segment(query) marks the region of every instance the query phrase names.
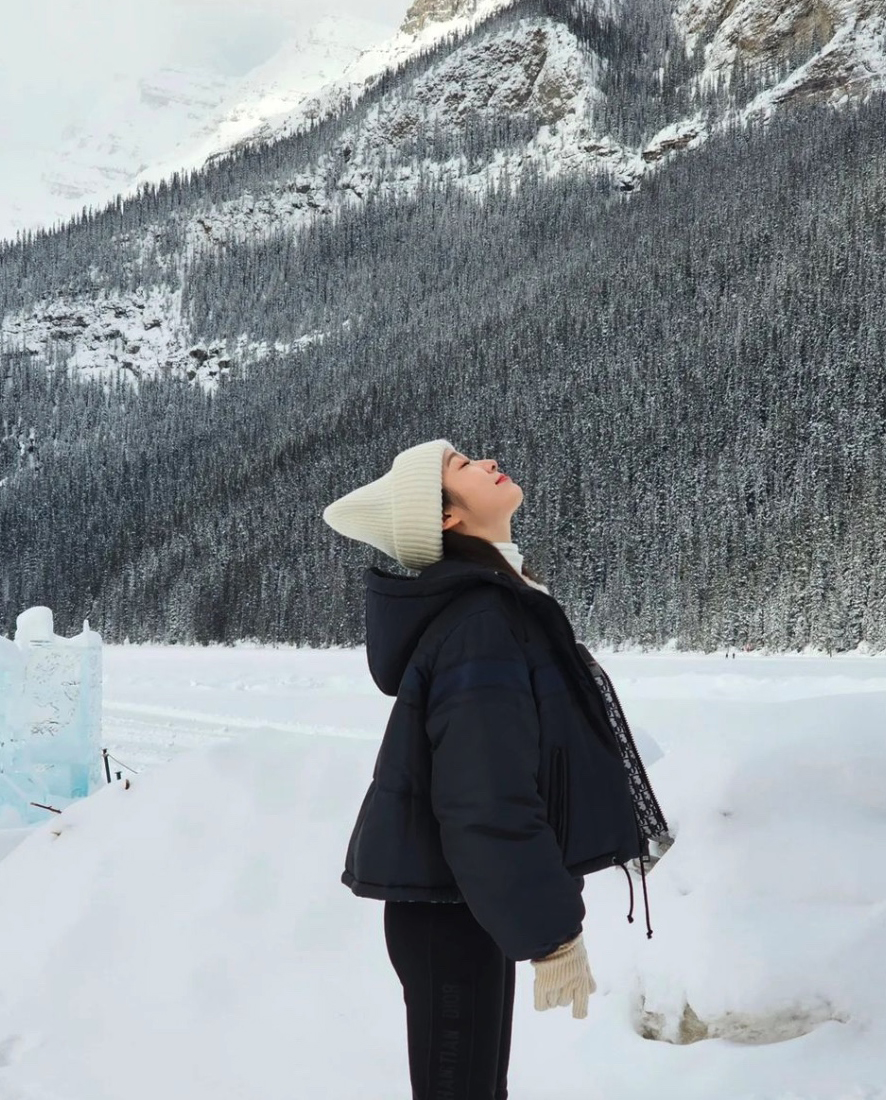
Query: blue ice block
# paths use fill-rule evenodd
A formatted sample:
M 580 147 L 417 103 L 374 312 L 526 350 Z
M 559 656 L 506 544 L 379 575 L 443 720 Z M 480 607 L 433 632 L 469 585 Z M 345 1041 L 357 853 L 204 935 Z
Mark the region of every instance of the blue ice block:
M 0 639 L 0 706 L 0 824 L 45 822 L 49 811 L 30 805 L 34 801 L 62 808 L 72 800 L 90 794 L 101 780 L 100 747 L 102 682 L 101 673 L 101 637 L 85 623 L 82 633 L 69 639 L 54 635 L 52 612 L 46 607 L 33 607 L 18 616 L 15 643 Z

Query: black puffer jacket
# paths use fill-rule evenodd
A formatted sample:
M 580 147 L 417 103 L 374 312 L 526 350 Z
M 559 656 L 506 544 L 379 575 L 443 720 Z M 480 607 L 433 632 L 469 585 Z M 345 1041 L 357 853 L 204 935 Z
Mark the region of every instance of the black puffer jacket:
M 500 571 L 463 561 L 441 560 L 409 578 L 371 567 L 365 570 L 367 658 L 371 675 L 382 692 L 396 697 L 348 848 L 341 880 L 357 895 L 381 899 L 466 902 L 478 921 L 511 960 L 539 958 L 579 933 L 585 913 L 581 875 L 627 861 L 649 850 L 636 824 L 624 763 L 607 724 L 600 695 L 578 651 L 572 627 L 555 598 Z

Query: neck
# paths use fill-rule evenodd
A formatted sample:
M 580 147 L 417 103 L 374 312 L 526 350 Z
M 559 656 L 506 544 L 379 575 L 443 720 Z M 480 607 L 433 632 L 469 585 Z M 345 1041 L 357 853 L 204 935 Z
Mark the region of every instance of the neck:
M 499 542 L 510 543 L 512 539 L 510 523 L 508 521 L 505 525 L 491 530 L 465 532 L 476 535 L 494 543 Z

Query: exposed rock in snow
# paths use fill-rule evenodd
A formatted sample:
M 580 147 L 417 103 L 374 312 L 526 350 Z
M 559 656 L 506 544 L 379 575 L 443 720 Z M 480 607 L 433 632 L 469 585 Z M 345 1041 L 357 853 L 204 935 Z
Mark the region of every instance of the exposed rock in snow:
M 471 112 L 479 110 L 500 110 L 515 113 L 536 107 L 548 115 L 545 121 L 557 121 L 581 91 L 583 72 L 576 42 L 564 42 L 565 33 L 553 25 L 528 26 L 523 33 L 492 36 L 458 51 L 414 85 L 411 99 L 420 104 L 437 109 L 449 124 L 461 124 Z M 558 55 L 554 52 L 557 45 L 565 46 Z
M 886 9 L 881 0 L 790 0 L 789 4 L 775 0 L 678 0 L 674 17 L 692 50 L 704 41 L 705 69 L 702 79 L 706 82 L 730 68 L 738 58 L 753 66 L 763 65 L 777 58 L 805 52 L 811 56 L 784 81 L 756 99 L 754 111 L 794 98 L 825 98 L 837 103 L 844 94 L 857 95 L 886 83 Z
M 407 14 L 401 29 L 404 33 L 413 34 L 423 31 L 428 24 L 448 22 L 459 17 L 469 17 L 475 15 L 478 7 L 478 0 L 415 0 Z
M 701 1019 L 687 1001 L 683 1005 L 682 1012 L 669 1014 L 647 1010 L 642 996 L 635 1010 L 633 1024 L 636 1031 L 642 1038 L 682 1045 L 713 1039 L 722 1039 L 734 1043 L 754 1045 L 789 1041 L 808 1034 L 825 1023 L 831 1021 L 846 1023 L 850 1016 L 825 999 L 808 1004 L 795 1004 L 758 1013 L 727 1011 L 708 1019 Z
M 180 292 L 158 287 L 126 294 L 102 294 L 97 297 L 61 299 L 39 304 L 28 311 L 11 314 L 3 319 L 0 336 L 8 348 L 21 350 L 50 365 L 63 367 L 84 377 L 123 373 L 136 380 L 143 375 L 163 371 L 211 382 L 224 369 L 218 358 L 225 353 L 221 346 L 198 363 L 189 355 L 187 341 L 180 318 Z
M 669 153 L 690 148 L 702 138 L 705 132 L 705 128 L 701 120 L 696 118 L 669 125 L 657 133 L 647 144 L 641 154 L 642 160 L 647 164 L 659 161 Z
M 59 366 L 86 379 L 122 376 L 137 385 L 139 379 L 164 372 L 212 391 L 230 371 L 235 361 L 259 362 L 273 353 L 284 354 L 324 339 L 325 332 L 309 332 L 292 343 L 253 341 L 247 334 L 190 342 L 181 317 L 181 292 L 155 286 L 148 293 L 141 289 L 130 294 L 103 294 L 96 298 L 59 299 L 37 305 L 31 310 L 8 315 L 0 327 L 0 338 L 7 349 L 20 350 L 53 368 Z

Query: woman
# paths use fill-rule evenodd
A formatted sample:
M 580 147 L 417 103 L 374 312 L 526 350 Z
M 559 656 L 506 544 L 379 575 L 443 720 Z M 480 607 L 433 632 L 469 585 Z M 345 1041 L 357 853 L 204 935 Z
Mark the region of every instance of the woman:
M 471 460 L 443 438 L 401 451 L 386 474 L 328 505 L 322 518 L 338 532 L 378 548 L 419 576 L 399 576 L 374 567 L 365 570 L 368 667 L 378 688 L 395 699 L 370 782 L 352 833 L 341 879 L 356 895 L 384 900 L 384 930 L 389 957 L 403 987 L 413 1100 L 506 1100 L 516 961 L 529 959 L 534 967 L 534 1004 L 538 1010 L 571 1004 L 573 1017 L 584 1019 L 595 985 L 582 937 L 584 874 L 610 866 L 649 855 L 634 803 L 653 808 L 648 836 L 667 829 L 644 773 L 630 776 L 608 714 L 606 698 L 583 660 L 567 617 L 543 584 L 522 566 L 522 556 L 511 536 L 511 518 L 523 499 L 522 489 L 490 459 Z

